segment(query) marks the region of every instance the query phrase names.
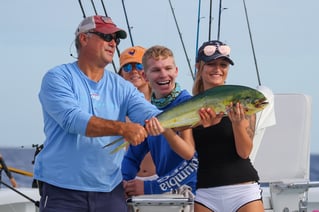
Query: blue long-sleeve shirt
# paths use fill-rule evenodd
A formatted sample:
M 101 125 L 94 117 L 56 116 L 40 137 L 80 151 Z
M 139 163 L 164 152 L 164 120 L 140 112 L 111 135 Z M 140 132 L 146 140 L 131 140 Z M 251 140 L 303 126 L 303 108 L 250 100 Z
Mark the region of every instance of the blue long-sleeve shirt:
M 91 137 L 84 136 L 90 117 L 95 116 L 105 119 L 121 121 L 125 122 L 126 115 L 134 122 L 144 125 L 144 121 L 160 112 L 156 107 L 149 103 L 137 89 L 133 85 L 114 73 L 105 70 L 103 77 L 99 82 L 95 82 L 89 79 L 79 68 L 76 62 L 58 66 L 48 71 L 43 78 L 39 96 L 43 112 L 45 140 L 43 149 L 36 157 L 34 168 L 34 178 L 59 187 L 78 190 L 109 192 L 122 181 L 121 164 L 125 151 L 124 149 L 115 154 L 109 153 L 120 144 L 103 149 L 102 147 L 119 137 L 113 136 Z
M 197 154 L 195 153 L 192 159 L 187 161 L 182 158 L 175 152 L 171 148 L 168 142 L 162 134 L 158 136 L 149 136 L 146 141 L 136 146 L 130 146 L 124 157 L 122 165 L 123 180 L 130 180 L 135 178 L 140 166 L 140 164 L 147 152 L 150 151 L 156 168 L 156 173 L 159 177 L 158 179 L 150 181 L 148 180 L 144 181 L 144 194 L 159 194 L 176 189 L 182 185 L 187 185 L 191 187 L 194 194 L 195 190 L 198 164 Z M 184 89 L 175 100 L 163 109 L 164 111 L 174 106 L 191 98 L 191 95 Z

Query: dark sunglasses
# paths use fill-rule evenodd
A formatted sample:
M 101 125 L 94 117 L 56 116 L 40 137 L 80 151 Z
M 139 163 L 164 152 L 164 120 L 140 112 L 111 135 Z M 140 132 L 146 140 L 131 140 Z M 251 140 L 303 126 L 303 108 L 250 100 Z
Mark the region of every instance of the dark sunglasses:
M 125 65 L 122 67 L 123 70 L 128 73 L 132 71 L 133 69 L 133 65 L 135 65 L 135 69 L 138 71 L 142 71 L 144 69 L 143 64 L 139 63 L 132 64 L 130 63 Z
M 111 42 L 113 40 L 115 41 L 118 46 L 120 42 L 120 38 L 116 37 L 118 36 L 114 36 L 111 34 L 105 34 L 100 32 L 94 31 L 92 31 L 88 32 L 94 34 L 98 36 L 102 39 L 107 42 Z

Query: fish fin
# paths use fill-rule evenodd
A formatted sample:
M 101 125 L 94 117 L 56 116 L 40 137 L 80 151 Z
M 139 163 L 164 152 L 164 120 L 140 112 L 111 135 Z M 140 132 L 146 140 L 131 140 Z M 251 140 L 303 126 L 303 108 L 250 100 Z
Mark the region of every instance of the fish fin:
M 119 151 L 123 148 L 126 148 L 129 144 L 129 142 L 125 141 L 124 142 L 124 143 L 120 145 L 113 150 L 112 149 L 111 154 L 113 154 Z
M 125 138 L 121 137 L 117 139 L 108 144 L 107 144 L 101 148 L 105 148 L 115 144 L 119 142 Z

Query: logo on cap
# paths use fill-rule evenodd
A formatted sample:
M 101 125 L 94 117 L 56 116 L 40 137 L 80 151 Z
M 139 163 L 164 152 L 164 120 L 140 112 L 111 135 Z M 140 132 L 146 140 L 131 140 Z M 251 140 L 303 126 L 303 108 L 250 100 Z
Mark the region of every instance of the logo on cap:
M 133 56 L 135 53 L 135 49 L 133 49 L 127 53 Z
M 110 17 L 101 16 L 101 18 L 104 23 L 113 24 L 113 23 Z

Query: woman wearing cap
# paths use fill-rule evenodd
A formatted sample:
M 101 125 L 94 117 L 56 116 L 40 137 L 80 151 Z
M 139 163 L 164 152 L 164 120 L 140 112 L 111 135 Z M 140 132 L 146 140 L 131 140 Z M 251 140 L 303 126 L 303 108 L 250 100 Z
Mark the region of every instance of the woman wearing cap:
M 118 73 L 126 80 L 131 82 L 140 92 L 142 92 L 147 100 L 150 101 L 151 97 L 152 90 L 149 83 L 146 81 L 145 76 L 144 69 L 142 63 L 142 58 L 146 48 L 139 46 L 134 46 L 124 50 L 120 55 L 120 60 L 119 58 L 120 65 L 120 69 Z M 137 178 L 144 180 L 156 179 L 157 177 L 155 169 L 155 166 L 150 153 L 147 153 L 142 161 L 140 166 L 140 170 L 137 174 Z
M 251 116 L 246 116 L 240 103 L 235 102 L 229 106 L 227 116 L 222 116 L 225 114 L 216 114 L 212 109 L 204 109 L 200 110 L 201 121 L 203 125 L 193 129 L 193 134 L 196 148 L 199 158 L 199 166 L 197 178 L 197 186 L 195 202 L 195 212 L 255 212 L 264 211 L 263 207 L 260 187 L 258 183 L 259 177 L 249 158 L 253 144 L 253 139 L 255 128 L 255 115 Z M 235 65 L 229 55 L 230 51 L 230 47 L 219 41 L 207 41 L 199 48 L 196 60 L 196 68 L 198 70 L 193 88 L 193 94 L 196 95 L 210 88 L 218 86 L 224 85 L 227 78 L 230 65 Z
M 118 73 L 125 79 L 130 82 L 141 92 L 142 92 L 147 100 L 150 101 L 151 95 L 152 90 L 149 84 L 146 80 L 145 77 L 144 68 L 142 62 L 142 58 L 145 51 L 145 48 L 144 48 L 140 46 L 134 46 L 124 50 L 120 55 L 120 59 L 119 60 L 120 64 L 120 68 Z

